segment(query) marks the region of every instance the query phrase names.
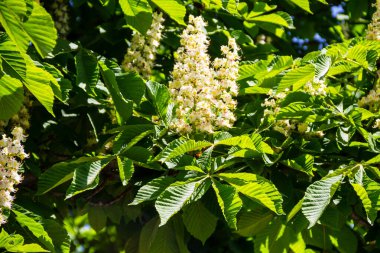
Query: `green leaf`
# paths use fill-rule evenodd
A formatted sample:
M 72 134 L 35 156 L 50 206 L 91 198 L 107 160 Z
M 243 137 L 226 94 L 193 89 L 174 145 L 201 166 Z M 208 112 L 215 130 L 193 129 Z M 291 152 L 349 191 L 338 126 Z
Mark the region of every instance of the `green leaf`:
M 296 170 L 302 171 L 310 176 L 313 176 L 313 170 L 314 158 L 313 156 L 308 154 L 303 154 L 305 155 L 302 155 L 292 159 L 288 159 L 284 161 L 284 164 Z
M 101 72 L 103 79 L 107 86 L 109 90 L 114 103 L 115 108 L 118 113 L 122 118 L 123 123 L 125 121 L 132 115 L 133 111 L 133 103 L 132 101 L 125 98 L 120 91 L 115 75 L 111 68 L 110 68 L 106 65 L 113 64 L 106 60 L 105 62 L 101 61 L 99 61 Z
M 269 212 L 265 209 L 259 209 L 248 212 L 243 212 L 239 217 L 239 219 L 237 225 L 237 230 L 236 232 L 240 235 L 245 237 L 249 237 L 254 236 L 258 234 L 267 227 L 269 222 L 273 219 L 274 214 Z
M 270 224 L 266 226 L 265 230 L 259 233 L 254 240 L 254 244 L 255 252 L 269 253 L 274 252 L 304 252 L 306 245 L 302 237 L 301 233 L 296 233 L 292 227 L 285 225 L 281 219 L 277 218 L 278 219 L 273 220 Z
M 45 230 L 42 223 L 32 218 L 33 217 L 32 213 L 22 208 L 17 208 L 18 210 L 14 209 L 13 207 L 12 211 L 15 215 L 16 220 L 20 225 L 26 229 L 28 229 L 38 240 L 45 247 L 53 252 L 54 248 L 53 241 L 49 235 Z
M 156 209 L 159 214 L 160 218 L 160 226 L 165 225 L 172 216 L 181 210 L 182 207 L 186 204 L 203 180 L 199 181 L 192 181 L 178 182 L 171 185 L 160 194 L 155 204 Z
M 315 75 L 314 66 L 310 64 L 310 65 L 303 66 L 295 69 L 293 69 L 286 74 L 281 80 L 277 90 L 277 92 L 281 92 L 285 90 L 285 89 L 293 86 L 293 90 L 297 90 L 307 83 L 307 82 L 312 81 Z
M 88 217 L 90 226 L 96 231 L 98 232 L 103 229 L 106 225 L 107 221 L 107 216 L 105 212 L 103 207 L 95 206 L 91 206 L 88 211 Z
M 94 189 L 97 185 L 99 180 L 98 176 L 100 172 L 112 159 L 107 157 L 103 158 L 98 157 L 98 159 L 90 163 L 85 163 L 80 166 L 76 167 L 74 172 L 73 179 L 66 193 L 66 199 L 70 198 L 78 194 L 88 190 Z
M 54 93 L 52 88 L 50 84 L 51 76 L 48 72 L 34 65 L 28 64 L 27 67 L 26 79 L 24 83 L 28 89 L 38 100 L 46 109 L 50 113 L 54 116 L 53 108 L 54 100 Z
M 224 217 L 228 224 L 231 228 L 236 229 L 237 227 L 236 225 L 237 221 L 236 216 L 239 212 L 242 207 L 242 202 L 238 194 L 238 191 L 233 187 L 228 185 L 222 184 L 215 180 L 213 180 L 213 184 L 212 185 L 214 190 L 217 197 L 218 202 Z
M 82 166 L 85 167 L 90 166 L 90 164 L 100 159 L 97 157 L 82 157 L 77 159 L 65 162 L 61 162 L 54 165 L 46 171 L 39 177 L 38 186 L 38 190 L 37 194 L 40 195 L 44 194 L 54 188 L 68 181 L 73 178 L 75 168 Z
M 145 185 L 140 188 L 137 193 L 136 196 L 133 201 L 130 205 L 136 205 L 146 201 L 148 201 L 156 199 L 169 185 L 173 183 L 174 179 L 170 177 L 160 177 L 151 181 Z
M 311 10 L 310 9 L 310 5 L 309 0 L 289 0 L 292 2 L 296 5 L 303 9 L 304 10 L 312 14 Z
M 200 201 L 198 201 L 190 205 L 185 208 L 182 216 L 185 226 L 187 230 L 191 235 L 199 240 L 204 244 L 209 237 L 213 234 L 216 228 L 218 218 L 211 213 Z
M 129 25 L 134 29 L 138 31 L 144 35 L 151 25 L 152 19 L 152 9 L 149 4 L 147 0 L 120 0 L 119 2 L 122 9 L 122 10 L 126 16 L 127 24 Z
M 117 160 L 119 171 L 120 178 L 123 185 L 124 186 L 126 186 L 131 178 L 134 172 L 134 170 L 133 161 L 127 158 L 122 158 L 118 156 L 117 155 Z
M 170 99 L 170 94 L 167 87 L 164 85 L 156 82 L 150 81 L 149 80 L 146 84 L 147 88 L 147 92 L 148 98 L 153 105 L 156 110 L 157 113 L 163 122 L 167 124 L 169 120 L 167 116 L 167 111 Z
M 155 4 L 163 11 L 167 14 L 175 21 L 179 24 L 182 25 L 186 25 L 184 21 L 184 18 L 186 14 L 186 9 L 182 2 L 178 0 L 164 0 L 166 1 L 158 0 L 150 0 Z
M 5 34 L 1 34 L 0 37 L 0 57 L 2 65 L 4 72 L 14 78 L 20 79 L 21 80 L 25 78 L 26 76 L 26 65 L 25 61 L 23 57 L 17 48 L 17 47 L 13 42 L 9 40 L 8 36 Z
M 85 49 L 81 49 L 75 56 L 76 71 L 77 74 L 76 79 L 76 84 L 80 87 L 84 86 L 85 90 L 92 95 L 96 94 L 94 90 L 97 84 L 99 77 L 99 72 L 98 61 L 93 53 Z
M 376 164 L 380 164 L 380 154 L 376 156 L 365 162 L 366 165 Z
M 145 124 L 141 124 L 137 125 L 128 125 L 123 128 L 123 131 L 118 134 L 115 139 L 113 146 L 113 152 L 117 154 L 119 154 L 129 149 L 136 144 L 145 137 L 153 132 L 153 125 Z
M 234 187 L 241 193 L 246 196 L 260 204 L 268 208 L 278 214 L 284 214 L 282 208 L 282 204 L 283 200 L 281 195 L 273 183 L 265 178 L 255 174 L 247 173 L 221 173 L 217 174 L 219 178 L 223 179 Z
M 240 135 L 242 136 L 238 136 L 232 137 L 215 142 L 215 146 L 216 145 L 237 146 L 243 149 L 246 149 L 257 150 L 255 144 L 251 138 L 247 135 Z
M 155 157 L 153 161 L 159 161 L 164 162 L 176 157 L 187 153 L 188 152 L 202 149 L 208 147 L 212 145 L 210 142 L 204 141 L 187 140 L 182 138 L 174 140 L 170 143 Z
M 125 98 L 134 101 L 137 105 L 141 103 L 140 102 L 145 93 L 146 88 L 144 80 L 136 73 L 134 72 L 129 72 L 131 73 L 127 73 L 117 74 L 116 78 L 120 91 Z
M 331 66 L 332 62 L 331 58 L 330 57 L 325 55 L 322 55 L 318 57 L 314 65 L 315 65 L 315 78 L 317 78 L 319 79 L 325 76 L 328 72 Z
M 33 9 L 32 13 L 28 18 L 27 22 L 24 23 L 24 28 L 30 39 L 38 52 L 42 57 L 46 57 L 54 48 L 56 43 L 57 37 L 57 32 L 55 27 L 54 22 L 51 17 L 45 9 L 35 2 L 33 5 Z M 9 0 L 6 1 L 9 2 Z
M 20 1 L 14 0 L 9 0 L 5 1 L 0 1 L 0 21 L 3 27 L 8 35 L 11 39 L 17 46 L 20 52 L 25 53 L 28 47 L 29 42 L 29 38 L 24 29 L 21 19 L 17 14 L 21 14 L 16 10 L 21 10 L 22 14 L 26 14 L 26 6 L 24 2 L 20 9 Z
M 53 235 L 52 238 L 54 246 L 54 249 L 56 253 L 69 253 L 70 251 L 71 240 L 69 235 L 65 228 L 60 224 L 54 220 L 50 219 L 45 219 L 47 220 L 43 220 L 43 225 L 45 229 L 48 233 L 49 235 Z
M 0 78 L 0 120 L 6 120 L 8 119 L 18 112 L 22 105 L 24 95 L 22 83 L 17 79 L 11 77 L 7 75 L 3 74 Z
M 329 176 L 329 175 L 322 179 L 311 184 L 306 190 L 302 207 L 302 212 L 309 221 L 309 228 L 313 227 L 319 219 L 330 202 L 332 198 L 340 184 L 343 178 L 343 174 L 339 174 L 334 176 Z
M 262 15 L 258 16 L 249 18 L 249 21 L 252 22 L 257 22 L 257 23 L 261 22 L 265 23 L 269 23 L 286 27 L 289 27 L 288 21 L 283 17 L 277 13 L 270 13 L 272 14 Z

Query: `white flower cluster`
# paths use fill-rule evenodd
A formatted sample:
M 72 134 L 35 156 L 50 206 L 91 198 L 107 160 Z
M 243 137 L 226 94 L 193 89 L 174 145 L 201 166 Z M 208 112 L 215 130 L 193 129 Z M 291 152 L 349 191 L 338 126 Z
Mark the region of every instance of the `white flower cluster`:
M 379 111 L 380 107 L 380 87 L 375 86 L 369 93 L 369 94 L 361 99 L 358 103 L 359 106 L 362 107 L 368 107 L 371 112 L 375 112 Z
M 324 80 L 315 79 L 311 82 L 307 82 L 304 86 L 304 91 L 309 94 L 313 96 L 326 96 L 327 94 L 327 85 L 326 85 Z
M 14 198 L 14 194 L 16 191 L 15 185 L 19 184 L 22 180 L 22 177 L 19 173 L 19 169 L 23 160 L 28 157 L 24 150 L 22 143 L 25 139 L 22 127 L 15 127 L 12 132 L 13 138 L 7 137 L 5 134 L 0 141 L 0 224 L 4 224 L 6 222 L 6 218 L 4 214 L 4 210 L 11 209 Z
M 154 61 L 156 57 L 156 53 L 161 40 L 163 27 L 164 18 L 162 17 L 162 13 L 157 13 L 153 13 L 153 18 L 152 23 L 150 28 L 147 32 L 145 37 L 136 31 L 134 32 L 130 47 L 128 49 L 123 61 L 122 66 L 124 70 L 128 71 L 132 70 L 138 73 L 145 78 L 149 79 L 154 65 Z
M 56 28 L 59 34 L 64 37 L 68 34 L 70 29 L 69 24 L 68 2 L 68 0 L 56 0 L 51 6 L 51 7 L 53 14 Z
M 177 52 L 176 62 L 172 74 L 173 79 L 169 84 L 169 88 L 172 100 L 175 105 L 175 117 L 171 125 L 171 129 L 182 134 L 186 134 L 195 132 L 206 133 L 212 133 L 217 130 L 231 128 L 236 119 L 234 113 L 238 102 L 232 98 L 238 94 L 238 87 L 236 81 L 238 74 L 238 66 L 239 62 L 238 49 L 235 39 L 229 39 L 227 46 L 222 46 L 221 51 L 224 58 L 216 58 L 211 67 L 211 61 L 207 51 L 209 43 L 205 28 L 206 24 L 202 17 L 195 17 L 190 14 L 188 27 L 181 34 L 181 46 Z
M 380 129 L 380 119 L 376 119 L 375 123 L 373 127 L 374 128 Z
M 372 17 L 372 21 L 371 22 L 368 26 L 367 34 L 366 38 L 370 40 L 380 40 L 380 0 L 377 0 L 376 4 L 373 4 L 376 6 L 376 10 Z
M 288 95 L 289 89 L 285 89 L 285 92 L 281 92 L 277 94 L 271 89 L 268 93 L 269 97 L 264 100 L 264 103 L 260 104 L 265 107 L 264 112 L 264 118 L 261 119 L 261 122 L 263 122 L 265 118 L 270 117 L 273 122 L 273 130 L 281 133 L 286 136 L 290 136 L 292 132 L 296 131 L 301 134 L 309 136 L 323 137 L 324 135 L 323 131 L 317 131 L 313 132 L 307 123 L 286 119 L 278 120 L 274 119 L 281 109 L 279 105 L 283 99 Z

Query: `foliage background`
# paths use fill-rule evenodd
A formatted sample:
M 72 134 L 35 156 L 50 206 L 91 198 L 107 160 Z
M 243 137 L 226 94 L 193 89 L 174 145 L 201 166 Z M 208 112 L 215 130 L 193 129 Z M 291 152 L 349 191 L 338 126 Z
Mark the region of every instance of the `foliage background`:
M 178 1 L 140 0 L 147 5 L 129 12 L 127 7 L 139 3 L 135 0 L 76 0 L 67 2 L 69 33 L 57 36 L 51 18 L 32 1 L 2 0 L 0 4 L 0 20 L 3 31 L 0 38 L 1 71 L 0 88 L 0 118 L 6 120 L 18 111 L 23 101 L 23 88 L 31 93 L 32 100 L 29 135 L 25 145 L 30 157 L 23 166 L 24 180 L 19 189 L 8 223 L 2 226 L 0 245 L 4 252 L 39 252 L 43 249 L 52 252 L 351 252 L 377 252 L 380 248 L 379 219 L 377 215 L 379 208 L 379 132 L 372 127 L 374 120 L 379 118 L 379 111 L 371 112 L 357 106 L 358 99 L 372 89 L 377 78 L 376 71 L 380 44 L 362 39 L 375 9 L 368 0 L 330 1 L 317 0 L 257 1 Z M 166 131 L 159 117 L 161 104 L 165 104 L 165 88 L 174 64 L 174 53 L 179 46 L 179 38 L 189 14 L 202 15 L 207 20 L 210 43 L 209 53 L 213 58 L 220 55 L 219 49 L 231 36 L 236 38 L 241 48 L 241 69 L 238 120 L 234 129 L 211 137 L 197 136 L 179 149 L 172 145 L 165 158 L 160 152 L 179 137 Z M 164 226 L 159 227 L 159 217 L 153 199 L 138 205 L 130 205 L 141 187 L 157 177 L 165 178 L 157 185 L 162 189 L 173 181 L 185 182 L 201 176 L 203 172 L 179 169 L 194 163 L 208 145 L 197 141 L 219 142 L 224 139 L 230 140 L 216 147 L 212 157 L 218 167 L 226 163 L 223 173 L 237 174 L 234 183 L 243 204 L 237 218 L 236 230 L 232 217 L 226 222 L 213 189 L 209 184 L 201 199 L 187 205 Z M 270 88 L 278 89 L 306 82 L 302 77 L 306 75 L 311 79 L 319 73 L 329 79 L 329 95 L 325 98 L 307 96 L 295 91 L 281 106 L 285 108 L 279 118 L 309 122 L 314 130 L 324 130 L 324 138 L 306 137 L 298 133 L 285 136 L 260 123 L 264 110 L 261 106 Z M 165 12 L 165 30 L 150 83 L 134 74 L 124 74 L 119 66 L 129 45 L 133 29 L 144 31 L 149 25 L 152 10 Z M 275 186 L 274 197 L 264 191 L 262 199 L 256 193 L 241 189 L 245 184 L 254 187 Z M 301 202 L 309 188 L 308 201 L 315 202 L 316 216 L 306 214 Z M 314 66 L 317 73 L 302 72 L 291 79 L 285 75 L 293 69 Z M 328 201 L 322 201 L 310 192 L 312 184 L 320 187 Z M 45 9 L 57 20 L 51 1 L 40 1 Z M 241 172 L 262 176 L 257 180 L 242 178 Z M 182 192 L 176 195 L 168 195 L 164 198 L 181 202 Z M 283 201 L 284 216 L 278 206 L 278 195 Z M 226 175 L 212 179 L 230 183 Z M 329 179 L 328 170 L 334 171 L 335 181 Z M 4 76 L 13 77 L 13 83 L 7 81 Z M 313 219 L 318 224 L 308 228 Z M 243 155 L 232 154 L 243 149 Z M 32 19 L 33 14 L 39 15 L 37 21 Z M 9 13 L 17 17 L 13 23 Z M 220 198 L 227 204 L 227 195 Z M 210 174 L 210 168 L 200 168 Z M 258 84 L 256 90 L 250 81 Z M 239 138 L 227 139 L 231 135 Z M 3 131 L 8 133 L 10 126 Z

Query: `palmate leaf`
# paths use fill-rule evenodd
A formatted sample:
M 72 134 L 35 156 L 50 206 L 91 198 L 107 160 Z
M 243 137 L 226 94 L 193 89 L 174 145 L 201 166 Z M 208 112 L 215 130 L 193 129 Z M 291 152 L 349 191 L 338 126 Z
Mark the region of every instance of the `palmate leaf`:
M 200 240 L 204 244 L 209 237 L 213 234 L 216 228 L 218 218 L 214 215 L 199 201 L 191 204 L 185 208 L 182 216 L 184 224 L 188 232 L 194 237 Z
M 309 228 L 313 227 L 319 219 L 330 202 L 332 198 L 340 184 L 343 179 L 343 174 L 333 175 L 333 176 L 329 175 L 322 179 L 313 183 L 307 188 L 302 206 L 302 212 L 309 221 Z
M 264 206 L 268 208 L 274 212 L 278 214 L 284 214 L 282 207 L 283 200 L 281 195 L 273 183 L 265 178 L 255 174 L 247 173 L 222 173 L 218 174 L 218 177 L 224 180 L 234 187 L 242 194 Z
M 157 199 L 155 206 L 156 209 L 159 214 L 160 218 L 160 226 L 165 225 L 170 218 L 179 211 L 180 211 L 183 206 L 190 200 L 197 189 L 204 180 L 205 179 L 201 179 L 195 182 L 193 178 L 192 180 L 187 181 L 183 182 L 177 182 L 171 185 L 162 192 Z
M 158 0 L 150 0 L 156 5 L 167 14 L 180 25 L 186 25 L 184 21 L 184 18 L 186 14 L 186 9 L 182 2 L 178 0 L 164 0 L 166 1 Z
M 126 18 L 127 24 L 144 35 L 146 32 L 149 28 L 151 24 L 152 20 L 152 9 L 149 4 L 147 0 L 120 0 L 119 2 L 122 9 L 122 10 L 126 16 Z
M 217 197 L 218 202 L 224 217 L 226 221 L 231 228 L 236 229 L 237 227 L 236 225 L 237 221 L 236 217 L 241 208 L 243 203 L 238 194 L 238 191 L 233 186 L 225 185 L 227 184 L 222 184 L 215 180 L 213 180 L 212 186 L 214 190 Z
M 24 96 L 22 83 L 17 79 L 11 77 L 7 75 L 3 74 L 0 78 L 0 120 L 6 120 L 15 114 L 16 114 L 22 105 Z
M 130 205 L 136 205 L 146 201 L 148 201 L 156 199 L 169 185 L 173 183 L 174 179 L 175 178 L 167 177 L 160 177 L 151 181 L 145 185 L 140 188 L 137 193 L 136 196 L 133 201 Z
M 183 138 L 180 138 L 175 140 L 167 145 L 167 147 L 162 150 L 154 159 L 153 161 L 159 161 L 164 162 L 171 159 L 184 154 L 191 151 L 200 150 L 200 149 L 209 147 L 213 144 L 209 143 L 211 142 L 203 141 L 187 140 Z

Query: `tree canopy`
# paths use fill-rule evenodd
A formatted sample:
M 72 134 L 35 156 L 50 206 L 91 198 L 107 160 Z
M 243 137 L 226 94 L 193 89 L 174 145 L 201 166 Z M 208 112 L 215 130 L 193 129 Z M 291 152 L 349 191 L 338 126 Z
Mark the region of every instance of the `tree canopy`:
M 123 0 L 34 0 L 0 0 L 0 235 L 0 252 L 113 252 L 139 253 L 266 252 L 378 252 L 380 248 L 380 116 L 380 1 L 370 0 Z

